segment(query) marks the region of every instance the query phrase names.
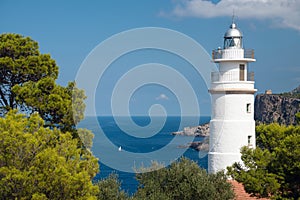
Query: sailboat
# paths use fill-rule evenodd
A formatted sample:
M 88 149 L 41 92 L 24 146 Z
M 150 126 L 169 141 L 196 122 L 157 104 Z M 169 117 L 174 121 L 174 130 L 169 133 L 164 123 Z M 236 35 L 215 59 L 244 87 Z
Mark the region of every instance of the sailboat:
M 120 151 L 122 151 L 122 147 L 120 145 L 118 149 Z

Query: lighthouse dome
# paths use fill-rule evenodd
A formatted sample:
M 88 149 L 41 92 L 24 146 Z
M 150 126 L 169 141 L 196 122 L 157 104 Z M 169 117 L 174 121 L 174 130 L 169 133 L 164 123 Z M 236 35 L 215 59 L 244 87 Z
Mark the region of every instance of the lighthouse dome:
M 228 29 L 224 36 L 224 49 L 235 48 L 242 48 L 242 37 L 243 37 L 242 33 L 237 27 L 235 23 L 232 23 L 229 30 Z
M 225 33 L 224 38 L 237 37 L 241 37 L 243 36 L 242 32 L 238 29 L 235 23 L 233 23 L 230 25 L 230 29 Z

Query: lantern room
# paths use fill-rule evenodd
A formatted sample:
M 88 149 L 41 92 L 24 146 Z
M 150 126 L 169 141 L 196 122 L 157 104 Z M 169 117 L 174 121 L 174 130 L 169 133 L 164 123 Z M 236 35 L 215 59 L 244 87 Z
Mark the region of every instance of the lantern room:
M 235 23 L 232 23 L 229 30 L 225 33 L 224 38 L 224 49 L 235 48 L 243 48 L 242 43 L 242 32 L 237 28 Z

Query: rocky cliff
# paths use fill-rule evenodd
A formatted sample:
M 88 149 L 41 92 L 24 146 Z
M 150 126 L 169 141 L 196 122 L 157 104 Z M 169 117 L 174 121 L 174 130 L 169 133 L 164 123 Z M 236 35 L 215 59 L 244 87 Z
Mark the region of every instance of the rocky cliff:
M 295 115 L 296 113 L 300 112 L 300 99 L 298 98 L 294 98 L 295 95 L 285 95 L 288 93 L 285 93 L 281 95 L 269 94 L 258 94 L 255 99 L 255 106 L 254 104 L 255 113 L 254 117 L 257 123 L 264 123 L 268 124 L 271 123 L 276 122 L 280 124 L 290 125 L 294 125 L 296 124 L 296 120 Z

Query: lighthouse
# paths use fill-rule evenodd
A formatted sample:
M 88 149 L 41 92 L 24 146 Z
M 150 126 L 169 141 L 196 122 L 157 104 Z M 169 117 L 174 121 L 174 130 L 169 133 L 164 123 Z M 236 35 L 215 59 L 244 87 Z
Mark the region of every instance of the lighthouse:
M 254 94 L 257 90 L 254 87 L 254 73 L 249 71 L 249 63 L 257 61 L 254 58 L 254 49 L 243 49 L 243 37 L 242 32 L 238 29 L 236 24 L 233 21 L 224 36 L 224 41 L 223 48 L 220 47 L 212 52 L 212 61 L 218 64 L 219 72 L 212 72 L 211 77 L 211 86 L 209 90 L 212 101 L 212 108 L 210 126 L 209 153 L 208 154 L 208 173 L 215 173 L 221 170 L 226 170 L 226 166 L 230 166 L 235 162 L 241 162 L 241 147 L 246 146 L 254 148 L 256 143 L 255 140 L 254 102 Z

